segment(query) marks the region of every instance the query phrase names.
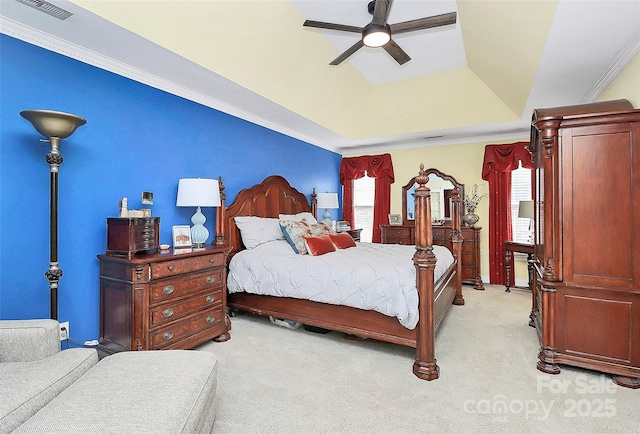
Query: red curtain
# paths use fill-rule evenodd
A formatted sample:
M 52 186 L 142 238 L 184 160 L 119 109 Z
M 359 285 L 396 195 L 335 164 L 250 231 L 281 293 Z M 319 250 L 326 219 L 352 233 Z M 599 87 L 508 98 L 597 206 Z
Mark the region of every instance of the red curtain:
M 489 250 L 490 284 L 505 284 L 505 255 L 504 242 L 512 239 L 511 210 L 511 172 L 519 167 L 520 162 L 524 168 L 534 169 L 530 153 L 526 148 L 530 142 L 517 142 L 512 144 L 492 145 L 486 145 L 482 173 L 482 178 L 489 182 Z
M 353 228 L 354 224 L 353 213 L 353 180 L 361 178 L 366 175 L 375 179 L 375 189 L 372 242 L 377 243 L 381 242 L 381 237 L 380 224 L 387 224 L 390 207 L 390 195 L 391 185 L 394 181 L 394 175 L 392 162 L 390 154 L 343 158 L 341 163 L 340 172 L 340 182 L 344 186 L 343 197 L 343 219 L 349 222 Z

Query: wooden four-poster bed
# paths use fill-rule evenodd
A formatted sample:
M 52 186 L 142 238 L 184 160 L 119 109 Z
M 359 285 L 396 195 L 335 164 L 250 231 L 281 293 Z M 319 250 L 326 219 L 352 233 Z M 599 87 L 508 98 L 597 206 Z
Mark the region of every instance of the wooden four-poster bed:
M 426 186 L 428 178 L 421 163 L 420 172 L 416 178 L 415 205 L 416 244 L 412 261 L 415 268 L 415 287 L 417 291 L 417 323 L 414 329 L 406 328 L 396 317 L 383 314 L 377 311 L 291 297 L 282 297 L 244 292 L 229 293 L 227 297 L 228 308 L 302 323 L 306 325 L 416 348 L 416 353 L 413 371 L 418 378 L 432 380 L 439 378 L 439 369 L 435 356 L 435 332 L 452 304 L 463 305 L 461 262 L 461 200 L 459 188 L 454 190 L 452 196 L 452 225 L 450 235 L 453 261 L 438 279 L 434 278 L 436 263 L 433 244 L 430 202 L 430 189 Z M 281 214 L 289 215 L 306 212 L 317 215 L 315 191 L 310 206 L 306 196 L 294 188 L 281 176 L 269 176 L 261 183 L 240 191 L 231 205 L 225 206 L 224 187 L 220 179 L 222 203 L 216 215 L 216 244 L 230 247 L 229 262 L 246 248 L 235 217 L 251 216 L 277 220 Z M 365 243 L 358 243 L 358 247 L 350 249 L 352 254 Z

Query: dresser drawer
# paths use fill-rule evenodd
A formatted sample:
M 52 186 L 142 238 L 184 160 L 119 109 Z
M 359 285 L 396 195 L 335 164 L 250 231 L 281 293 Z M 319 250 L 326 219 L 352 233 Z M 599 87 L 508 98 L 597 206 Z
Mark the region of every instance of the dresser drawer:
M 149 336 L 152 349 L 161 349 L 170 345 L 179 344 L 180 340 L 197 333 L 206 332 L 207 329 L 217 327 L 223 320 L 223 311 L 222 306 L 201 313 L 194 317 L 185 318 L 184 320 L 169 324 L 165 327 L 150 333 Z
M 221 266 L 224 264 L 224 254 L 213 254 L 209 255 L 183 258 L 151 264 L 151 279 L 156 279 L 176 275 L 206 268 Z
M 412 239 L 408 238 L 384 237 L 383 242 L 385 244 L 392 244 L 409 245 L 413 245 L 415 244 Z
M 392 244 L 415 245 L 415 226 L 403 226 L 381 225 L 381 242 L 385 244 Z
M 399 227 L 395 228 L 391 227 L 387 227 L 385 230 L 387 236 L 391 237 L 410 238 L 412 234 L 412 229 L 407 227 Z
M 152 221 L 147 221 L 138 227 L 134 234 L 135 240 L 135 245 L 137 246 L 149 248 L 150 247 L 157 247 L 155 244 L 156 235 L 155 226 Z
M 212 291 L 208 291 L 190 298 L 181 300 L 181 301 L 160 306 L 150 309 L 151 319 L 150 327 L 153 328 L 182 318 L 197 312 L 200 312 L 209 308 L 214 307 L 222 303 L 222 290 Z
M 433 240 L 444 241 L 449 239 L 449 235 L 451 231 L 451 229 L 445 229 L 441 227 L 433 227 L 432 225 L 432 236 Z
M 150 302 L 152 305 L 168 301 L 190 295 L 202 290 L 211 290 L 223 287 L 223 268 L 217 268 L 191 274 L 192 275 L 166 279 L 150 283 Z

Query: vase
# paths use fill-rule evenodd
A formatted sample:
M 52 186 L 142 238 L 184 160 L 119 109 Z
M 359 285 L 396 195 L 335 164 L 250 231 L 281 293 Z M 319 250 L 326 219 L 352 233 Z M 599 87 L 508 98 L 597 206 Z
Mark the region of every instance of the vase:
M 470 227 L 472 227 L 478 222 L 479 218 L 479 216 L 470 211 L 462 217 L 463 221 Z

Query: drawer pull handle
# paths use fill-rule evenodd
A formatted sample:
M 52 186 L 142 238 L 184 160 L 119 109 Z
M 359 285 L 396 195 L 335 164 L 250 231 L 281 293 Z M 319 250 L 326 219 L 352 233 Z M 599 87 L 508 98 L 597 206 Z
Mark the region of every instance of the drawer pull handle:
M 163 311 L 163 315 L 165 318 L 169 318 L 169 317 L 173 316 L 174 312 L 175 311 L 171 308 L 168 308 Z
M 174 287 L 171 285 L 166 285 L 163 290 L 164 294 L 168 295 L 173 293 L 174 291 Z
M 216 262 L 215 258 L 210 258 L 209 262 L 211 263 L 215 263 Z
M 171 340 L 174 336 L 173 332 L 172 332 L 168 331 L 170 332 L 166 332 L 163 334 L 163 338 L 166 342 L 167 341 Z
M 174 265 L 170 265 L 168 268 L 169 271 L 174 271 Z
M 206 281 L 206 282 L 210 284 L 214 282 L 215 281 L 215 277 L 213 276 L 207 276 Z
M 212 315 L 211 315 L 206 318 L 207 323 L 213 323 L 215 321 L 215 317 Z
M 211 295 L 210 295 L 206 297 L 206 302 L 209 303 L 213 303 L 215 301 L 215 297 Z

